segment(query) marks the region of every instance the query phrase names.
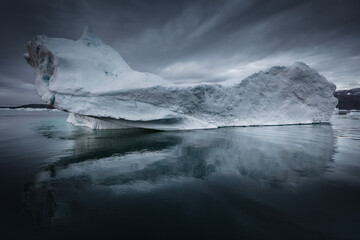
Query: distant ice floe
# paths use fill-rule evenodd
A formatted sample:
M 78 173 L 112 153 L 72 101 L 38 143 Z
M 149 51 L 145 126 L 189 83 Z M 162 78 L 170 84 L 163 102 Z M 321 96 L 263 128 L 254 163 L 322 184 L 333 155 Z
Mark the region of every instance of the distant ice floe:
M 37 36 L 28 43 L 28 52 L 25 57 L 29 65 L 33 67 L 36 75 L 35 85 L 38 93 L 44 101 L 61 110 L 69 112 L 68 121 L 76 125 L 98 129 L 117 128 L 141 128 L 161 130 L 171 130 L 204 129 L 231 126 L 278 125 L 291 124 L 309 124 L 329 121 L 337 103 L 337 99 L 333 96 L 336 86 L 304 63 L 296 63 L 289 67 L 273 67 L 265 71 L 261 71 L 235 83 L 229 84 L 214 84 L 206 83 L 190 86 L 176 85 L 156 75 L 132 70 L 117 52 L 105 44 L 92 32 L 91 28 L 87 28 L 81 38 L 77 41 L 59 38 L 49 38 L 43 35 Z

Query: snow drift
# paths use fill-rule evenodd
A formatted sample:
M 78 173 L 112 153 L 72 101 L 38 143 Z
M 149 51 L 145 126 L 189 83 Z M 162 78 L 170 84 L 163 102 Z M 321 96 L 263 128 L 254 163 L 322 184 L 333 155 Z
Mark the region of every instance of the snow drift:
M 105 44 L 93 33 L 91 29 L 87 28 L 81 38 L 76 41 L 58 38 L 49 38 L 43 35 L 37 36 L 28 43 L 28 52 L 24 57 L 36 73 L 36 90 L 43 100 L 56 108 L 69 112 L 68 121 L 76 125 L 98 128 L 143 128 L 163 130 L 201 129 L 234 126 L 274 125 L 328 122 L 338 101 L 333 96 L 336 86 L 304 63 L 296 63 L 289 67 L 274 67 L 266 71 L 261 71 L 239 82 L 230 85 L 210 84 L 205 83 L 192 86 L 186 86 L 176 85 L 158 76 L 148 73 L 139 72 L 132 70 L 117 52 Z

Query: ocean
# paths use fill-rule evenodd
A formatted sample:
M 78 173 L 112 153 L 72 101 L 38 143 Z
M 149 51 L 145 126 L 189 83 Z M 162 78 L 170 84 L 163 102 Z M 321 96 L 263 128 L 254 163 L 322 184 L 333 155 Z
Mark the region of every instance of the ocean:
M 210 130 L 178 131 L 163 132 L 137 129 L 115 130 L 94 130 L 74 126 L 66 122 L 67 114 L 55 111 L 36 111 L 0 110 L 0 176 L 1 206 L 0 223 L 1 239 L 160 239 L 360 239 L 360 112 L 354 112 L 344 115 L 334 115 L 329 124 L 253 127 L 233 127 Z

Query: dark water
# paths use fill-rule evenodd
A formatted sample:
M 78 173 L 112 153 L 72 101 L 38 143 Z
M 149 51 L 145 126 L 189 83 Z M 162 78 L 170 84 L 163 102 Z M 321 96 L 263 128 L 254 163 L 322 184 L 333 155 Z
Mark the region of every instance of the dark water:
M 236 128 L 174 132 L 162 132 L 138 130 L 92 130 L 85 128 L 78 128 L 66 123 L 66 114 L 53 112 L 0 111 L 0 158 L 1 208 L 0 223 L 1 239 L 95 239 L 116 238 L 133 239 L 137 238 L 158 239 L 360 239 L 360 115 L 356 113 L 349 115 L 334 115 L 331 124 Z

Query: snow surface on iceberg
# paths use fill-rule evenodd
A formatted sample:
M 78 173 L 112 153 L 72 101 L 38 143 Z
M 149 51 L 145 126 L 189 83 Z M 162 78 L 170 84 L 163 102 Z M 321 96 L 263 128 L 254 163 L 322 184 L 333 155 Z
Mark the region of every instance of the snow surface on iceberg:
M 49 38 L 43 35 L 37 36 L 28 43 L 28 52 L 25 57 L 29 65 L 33 67 L 36 75 L 36 90 L 43 100 L 57 108 L 69 112 L 68 121 L 75 125 L 86 126 L 93 128 L 143 128 L 163 130 L 199 129 L 235 126 L 273 125 L 328 122 L 337 103 L 336 98 L 332 95 L 337 87 L 304 63 L 296 63 L 289 67 L 274 67 L 266 71 L 261 71 L 244 79 L 230 85 L 210 84 L 204 83 L 192 86 L 186 86 L 176 85 L 156 75 L 132 70 L 117 52 L 105 44 L 92 32 L 91 28 L 87 28 L 81 38 L 76 41 L 58 38 Z

